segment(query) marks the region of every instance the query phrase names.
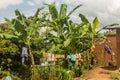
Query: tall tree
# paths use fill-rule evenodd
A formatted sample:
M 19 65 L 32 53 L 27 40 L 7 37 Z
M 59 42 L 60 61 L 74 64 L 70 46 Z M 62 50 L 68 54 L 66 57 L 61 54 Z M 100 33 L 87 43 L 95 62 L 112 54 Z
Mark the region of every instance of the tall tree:
M 61 53 L 68 53 L 66 54 L 72 53 L 81 52 L 88 49 L 92 45 L 94 37 L 96 33 L 96 29 L 97 31 L 99 24 L 99 20 L 98 22 L 97 16 L 93 21 L 93 23 L 90 23 L 86 17 L 82 14 L 81 15 L 80 13 L 78 18 L 80 17 L 82 22 L 80 23 L 76 23 L 73 21 L 69 19 L 70 15 L 77 9 L 82 6 L 81 4 L 76 6 L 76 7 L 67 14 L 67 6 L 66 4 L 62 4 L 59 11 L 58 8 L 57 10 L 55 3 L 51 4 L 47 4 L 51 18 L 47 21 L 48 24 L 47 25 L 50 29 L 51 27 L 51 31 L 48 32 L 48 38 L 50 42 L 51 45 L 52 43 L 52 47 L 49 48 L 49 52 L 58 53 L 56 52 Z
M 41 27 L 43 26 L 45 18 L 46 18 L 46 14 L 41 14 L 40 16 L 39 12 L 44 8 L 42 7 L 43 8 L 38 8 L 38 9 L 35 14 L 35 15 L 32 16 L 27 18 L 26 16 L 25 18 L 25 15 L 20 13 L 17 9 L 15 12 L 16 16 L 17 17 L 11 20 L 7 19 L 6 20 L 10 28 L 13 30 L 17 37 L 17 39 L 19 39 L 18 41 L 23 44 L 28 48 L 30 58 L 32 65 L 33 72 L 33 76 L 32 80 L 39 80 L 39 78 L 37 70 L 35 66 L 34 58 L 33 53 L 31 46 L 34 44 L 36 43 L 34 42 L 39 42 L 41 38 L 40 32 L 39 32 Z

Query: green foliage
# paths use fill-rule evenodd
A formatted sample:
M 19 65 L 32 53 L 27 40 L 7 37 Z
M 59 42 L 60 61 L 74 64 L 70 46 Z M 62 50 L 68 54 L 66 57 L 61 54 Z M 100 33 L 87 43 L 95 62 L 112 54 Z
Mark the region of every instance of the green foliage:
M 76 10 L 83 5 L 81 4 L 78 5 L 72 10 L 68 13 L 68 17 Z
M 66 17 L 67 11 L 66 13 L 67 9 L 67 5 L 63 4 L 61 5 L 60 10 L 61 11 L 58 11 L 55 5 L 55 3 L 51 4 L 49 4 L 49 11 L 51 16 L 56 15 L 60 16 L 59 17 L 55 16 L 57 17 L 54 16 L 54 19 L 52 16 L 52 20 L 46 21 L 51 24 L 46 25 L 52 30 L 47 32 L 48 33 L 47 36 L 47 40 L 50 40 L 50 44 L 53 46 L 48 50 L 49 53 L 49 51 L 53 53 L 66 53 L 68 51 L 74 53 L 77 51 L 83 52 L 81 51 L 86 50 L 91 46 L 91 44 L 88 45 L 88 43 L 92 42 L 93 38 L 93 37 L 95 34 L 98 27 L 98 25 L 99 23 L 97 18 L 94 19 L 93 23 L 93 27 L 91 27 L 91 25 L 85 16 L 81 14 L 79 15 L 82 21 L 82 23 L 78 24 L 74 23 L 73 21 L 69 20 L 69 16 L 78 8 L 82 6 L 81 5 L 77 5 Z M 54 33 L 56 34 L 51 34 L 51 31 L 56 32 Z M 83 43 L 85 40 L 86 44 L 83 44 Z M 53 8 L 54 6 L 54 10 L 51 9 Z M 91 32 L 89 29 L 91 28 Z M 56 13 L 52 12 L 55 11 Z M 93 32 L 94 30 L 94 34 Z M 72 45 L 72 49 L 71 47 Z M 83 47 L 84 45 L 84 49 Z M 52 5 L 52 8 L 51 7 Z M 61 13 L 58 13 L 59 12 Z M 86 49 L 85 48 L 86 46 Z
M 66 15 L 67 9 L 67 5 L 65 4 L 61 4 L 59 16 L 60 21 L 61 20 L 65 19 L 67 14 Z
M 67 10 L 67 6 L 68 5 L 64 4 L 61 5 L 59 11 L 54 2 L 51 4 L 45 4 L 47 5 L 49 10 L 48 12 L 44 11 L 43 12 L 43 7 L 37 9 L 37 10 L 33 16 L 26 17 L 25 15 L 19 12 L 19 10 L 15 10 L 16 18 L 10 20 L 6 18 L 7 26 L 6 24 L 7 27 L 0 26 L 0 38 L 2 38 L 0 44 L 1 42 L 0 49 L 0 54 L 6 58 L 4 59 L 2 58 L 1 62 L 0 66 L 1 64 L 4 68 L 6 64 L 8 69 L 9 68 L 14 71 L 18 73 L 23 80 L 30 80 L 30 78 L 33 80 L 72 80 L 75 74 L 74 74 L 76 71 L 76 74 L 80 72 L 80 74 L 84 74 L 85 73 L 85 69 L 88 69 L 92 67 L 91 64 L 92 63 L 88 64 L 89 61 L 87 60 L 88 56 L 90 56 L 89 58 L 93 57 L 93 55 L 86 55 L 85 58 L 84 63 L 80 63 L 79 66 L 75 67 L 76 68 L 72 70 L 66 69 L 67 68 L 62 66 L 64 62 L 60 62 L 57 66 L 38 67 L 38 74 L 35 66 L 34 55 L 38 57 L 44 49 L 47 52 L 54 53 L 58 53 L 65 54 L 81 52 L 89 50 L 92 45 L 93 45 L 93 41 L 95 36 L 103 37 L 104 36 L 99 36 L 99 34 L 95 34 L 99 26 L 99 21 L 97 17 L 93 20 L 93 23 L 90 23 L 88 19 L 87 19 L 85 15 L 81 14 L 80 13 L 78 17 L 80 17 L 82 22 L 80 23 L 76 23 L 73 21 L 69 19 L 71 14 L 80 7 L 82 6 L 81 4 L 72 9 L 68 14 Z M 27 66 L 21 66 L 21 62 L 20 64 L 19 60 L 14 65 L 13 67 L 13 62 L 16 55 L 14 54 L 18 54 L 17 59 L 21 59 L 20 58 L 20 51 L 23 46 L 29 47 L 28 48 L 30 60 L 32 64 L 32 68 L 27 65 Z M 18 65 L 22 67 L 16 68 L 16 65 Z M 42 31 L 43 27 L 45 29 Z M 10 54 L 10 57 L 7 56 Z
M 79 14 L 80 19 L 81 17 L 82 22 L 89 23 L 88 19 L 82 14 Z
M 118 73 L 111 73 L 110 75 L 112 79 L 116 80 L 120 80 L 120 74 Z
M 23 80 L 31 80 L 32 72 L 30 66 L 22 65 L 20 65 L 19 68 L 16 69 L 15 72 L 16 73 L 20 76 L 18 77 L 21 78 Z
M 53 20 L 56 21 L 58 18 L 58 13 L 55 3 L 51 4 L 48 4 L 49 10 Z
M 82 32 L 81 37 L 82 37 L 86 34 L 89 29 L 90 24 L 88 23 L 87 23 L 85 28 Z
M 94 35 L 99 26 L 99 21 L 97 17 L 93 20 L 93 31 Z
M 18 76 L 13 74 L 8 71 L 1 71 L 0 69 L 0 79 L 5 80 L 7 79 L 4 79 L 8 76 L 9 76 L 14 80 L 14 79 L 21 80 Z
M 6 76 L 7 76 L 8 72 L 6 71 L 1 71 L 0 69 L 0 78 L 2 78 Z
M 1 46 L 0 44 L 0 54 L 5 54 L 3 55 L 8 54 L 14 54 L 12 55 L 16 54 L 16 53 L 18 49 L 18 47 L 13 43 L 9 40 L 2 40 L 1 38 L 0 42 Z
M 71 40 L 71 39 L 68 38 L 65 42 L 64 40 L 64 47 L 66 47 L 70 44 Z
M 34 76 L 33 77 L 37 79 L 37 72 L 35 68 L 35 64 L 33 55 L 32 51 L 33 53 L 34 51 L 33 52 L 31 48 L 33 46 L 37 47 L 35 46 L 37 45 L 38 47 L 39 43 L 39 42 L 41 39 L 39 32 L 41 26 L 42 26 L 44 25 L 41 25 L 45 23 L 43 22 L 46 17 L 45 16 L 46 14 L 41 15 L 43 16 L 38 16 L 39 12 L 43 9 L 41 8 L 37 10 L 34 16 L 32 16 L 28 18 L 23 15 L 25 14 L 22 14 L 18 11 L 20 10 L 16 10 L 15 12 L 16 16 L 16 18 L 11 20 L 7 19 L 6 20 L 9 24 L 8 23 L 8 27 L 11 27 L 12 30 L 14 35 L 18 36 L 17 37 L 16 39 L 18 40 L 17 43 L 25 46 L 28 47 L 29 54 L 33 69 Z M 16 33 L 19 34 L 21 35 L 16 35 Z M 40 51 L 39 49 L 36 51 Z
M 40 78 L 40 80 L 48 80 L 46 79 L 53 80 L 72 80 L 74 76 L 74 75 L 73 71 L 65 69 L 58 65 L 56 66 L 47 66 L 39 67 L 41 66 L 38 67 Z
M 11 28 L 8 28 L 8 27 L 7 23 L 2 23 L 4 24 L 0 24 L 0 38 L 5 38 L 5 39 L 17 37 L 18 36 L 13 35 L 13 33 L 11 32 L 13 32 Z M 10 25 L 11 25 L 11 24 L 10 23 Z
M 1 46 L 0 44 L 0 64 L 1 68 L 6 70 L 7 69 L 11 68 L 13 65 L 13 58 L 12 57 L 17 54 L 18 48 L 16 45 L 9 40 L 2 40 L 1 38 L 0 42 Z
M 40 9 L 39 7 L 34 15 L 36 17 L 38 17 L 40 11 L 44 9 L 44 7 L 41 7 Z

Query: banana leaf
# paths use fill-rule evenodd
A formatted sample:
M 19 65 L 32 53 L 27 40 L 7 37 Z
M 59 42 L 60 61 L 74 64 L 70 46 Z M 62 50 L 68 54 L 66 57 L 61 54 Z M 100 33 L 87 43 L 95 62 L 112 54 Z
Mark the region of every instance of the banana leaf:
M 85 28 L 82 32 L 81 36 L 79 37 L 83 37 L 87 32 L 89 28 L 90 24 L 91 23 L 87 23 Z
M 55 3 L 51 4 L 48 4 L 50 15 L 51 13 L 52 19 L 53 20 L 55 21 L 58 20 L 58 12 L 56 8 Z
M 65 41 L 64 42 L 63 46 L 64 44 L 64 47 L 66 47 L 71 43 L 71 39 L 69 38 Z
M 97 17 L 93 20 L 93 32 L 95 35 L 97 28 L 98 30 L 99 25 L 99 21 Z
M 82 22 L 89 23 L 88 19 L 82 14 L 79 14 L 80 19 L 81 17 Z
M 68 17 L 76 10 L 83 5 L 81 4 L 78 5 L 72 10 L 68 13 L 67 17 Z
M 60 20 L 66 18 L 67 9 L 67 5 L 66 4 L 62 4 L 60 10 L 59 18 Z
M 44 7 L 40 7 L 42 8 L 38 8 L 34 15 L 36 17 L 38 17 L 40 11 L 44 9 Z

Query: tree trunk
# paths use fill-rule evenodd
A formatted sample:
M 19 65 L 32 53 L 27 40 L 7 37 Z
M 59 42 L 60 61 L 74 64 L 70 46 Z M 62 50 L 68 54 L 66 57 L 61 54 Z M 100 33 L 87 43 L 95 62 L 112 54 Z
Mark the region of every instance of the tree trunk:
M 30 45 L 29 48 L 29 52 L 30 58 L 32 65 L 32 80 L 40 80 L 37 68 L 35 66 L 34 57 L 31 50 Z

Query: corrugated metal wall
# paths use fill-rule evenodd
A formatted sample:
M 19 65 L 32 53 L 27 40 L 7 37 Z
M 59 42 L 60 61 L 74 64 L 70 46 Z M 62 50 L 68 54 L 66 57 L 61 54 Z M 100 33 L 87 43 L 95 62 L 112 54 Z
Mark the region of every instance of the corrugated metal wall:
M 113 56 L 115 61 L 115 66 L 116 64 L 116 54 L 117 50 L 116 45 L 116 35 L 107 35 L 107 37 L 110 42 L 106 42 L 102 44 L 95 47 L 95 53 L 98 65 L 103 65 L 108 66 L 108 65 L 111 60 L 111 55 L 110 55 L 106 52 L 104 47 L 106 47 L 104 45 L 106 44 L 112 47 L 112 50 L 115 54 L 115 56 Z
M 117 58 L 116 56 L 117 60 L 117 67 L 120 68 L 120 28 L 118 28 L 116 32 L 118 32 L 116 34 L 116 38 L 117 50 Z

